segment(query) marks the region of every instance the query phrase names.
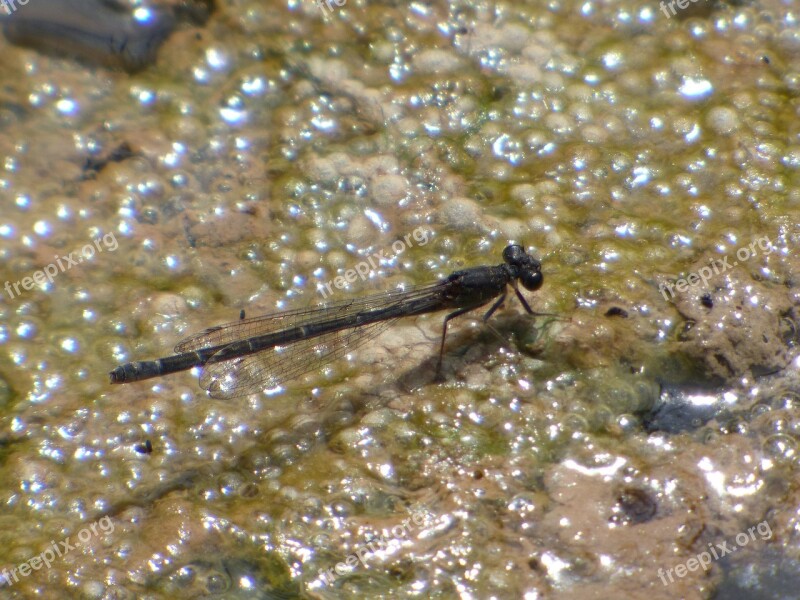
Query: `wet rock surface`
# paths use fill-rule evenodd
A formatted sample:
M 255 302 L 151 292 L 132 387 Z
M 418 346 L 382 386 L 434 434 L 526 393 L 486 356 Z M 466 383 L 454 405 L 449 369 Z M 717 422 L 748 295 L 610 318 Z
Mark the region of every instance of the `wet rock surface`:
M 657 4 L 569 2 L 502 5 L 273 2 L 219 2 L 206 16 L 180 16 L 184 2 L 146 4 L 175 11 L 179 23 L 141 69 L 132 74 L 0 42 L 0 503 L 0 568 L 7 597 L 632 598 L 786 597 L 797 561 L 798 443 L 800 432 L 796 335 L 798 257 L 797 25 L 790 7 L 780 2 L 703 4 L 702 11 L 666 16 Z M 279 389 L 226 402 L 207 398 L 193 373 L 113 387 L 106 373 L 120 363 L 164 356 L 185 336 L 236 318 L 317 304 L 325 285 L 372 258 L 370 273 L 330 292 L 330 300 L 429 282 L 469 265 L 496 264 L 507 243 L 520 242 L 542 261 L 545 286 L 526 297 L 540 317 L 524 315 L 512 293 L 487 324 L 464 316 L 450 323 L 441 373 L 435 372 L 443 314 L 401 321 L 375 340 Z M 727 258 L 731 266 L 694 286 L 687 278 Z M 74 548 L 50 562 L 45 550 L 68 540 Z

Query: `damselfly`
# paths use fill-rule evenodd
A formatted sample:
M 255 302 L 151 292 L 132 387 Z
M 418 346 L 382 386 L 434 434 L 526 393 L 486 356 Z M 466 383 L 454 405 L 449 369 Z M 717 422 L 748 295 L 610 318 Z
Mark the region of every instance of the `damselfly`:
M 453 318 L 483 306 L 497 298 L 483 317 L 485 322 L 503 303 L 510 284 L 528 314 L 535 314 L 519 290 L 517 280 L 530 292 L 539 289 L 543 282 L 540 262 L 527 254 L 521 245 L 508 245 L 503 252 L 504 263 L 496 266 L 480 266 L 457 271 L 436 283 L 332 303 L 313 308 L 288 311 L 249 318 L 211 328 L 183 340 L 174 349 L 175 355 L 155 360 L 131 362 L 115 368 L 110 374 L 111 383 L 128 383 L 201 367 L 200 385 L 214 398 L 231 398 L 273 388 L 336 359 L 376 336 L 399 318 L 450 309 L 456 309 L 444 318 L 438 365 L 441 365 L 448 322 Z

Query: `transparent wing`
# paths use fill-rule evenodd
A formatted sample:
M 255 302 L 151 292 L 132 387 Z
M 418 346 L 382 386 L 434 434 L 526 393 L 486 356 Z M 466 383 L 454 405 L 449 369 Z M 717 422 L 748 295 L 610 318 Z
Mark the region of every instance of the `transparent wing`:
M 391 319 L 385 321 L 329 333 L 290 344 L 264 350 L 255 354 L 216 363 L 210 363 L 204 366 L 199 385 L 208 392 L 211 397 L 219 399 L 228 399 L 259 392 L 279 385 L 325 365 L 339 358 L 377 336 L 398 319 Z
M 443 286 L 444 282 L 437 283 L 380 293 L 360 298 L 328 303 L 313 307 L 257 316 L 213 327 L 184 339 L 175 346 L 174 351 L 178 354 L 216 346 L 313 323 L 339 318 L 362 311 L 385 307 L 433 294 Z
M 281 346 L 265 349 L 257 353 L 214 363 L 211 357 L 203 367 L 200 384 L 214 398 L 227 399 L 258 392 L 274 387 L 335 360 L 380 334 L 402 315 L 382 321 L 327 333 Z M 315 307 L 257 316 L 210 328 L 183 340 L 175 348 L 176 354 L 219 346 L 221 351 L 229 343 L 316 323 L 342 318 L 365 311 L 398 307 L 410 301 L 430 298 L 431 310 L 438 306 L 441 291 L 446 282 L 436 283 L 325 304 Z

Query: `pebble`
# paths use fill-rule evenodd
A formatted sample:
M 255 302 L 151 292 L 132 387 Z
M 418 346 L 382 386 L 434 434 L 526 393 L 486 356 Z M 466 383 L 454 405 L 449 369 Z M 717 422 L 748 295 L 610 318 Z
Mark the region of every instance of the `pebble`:
M 706 121 L 709 127 L 717 133 L 723 135 L 727 135 L 736 131 L 739 127 L 739 119 L 735 110 L 728 107 L 714 107 L 709 112 Z
M 523 62 L 523 63 L 511 65 L 506 69 L 507 74 L 515 80 L 515 81 L 529 83 L 535 83 L 541 81 L 542 77 L 542 73 L 540 68 L 534 64 L 529 62 Z
M 374 239 L 375 235 L 375 229 L 371 222 L 363 215 L 355 215 L 350 221 L 347 231 L 347 242 L 360 246 L 368 245 L 370 241 Z
M 466 230 L 474 228 L 478 228 L 481 220 L 481 210 L 476 202 L 468 198 L 462 197 L 455 198 L 445 204 L 441 212 L 441 220 L 444 225 L 459 230 Z
M 337 179 L 339 172 L 335 164 L 330 158 L 324 157 L 312 157 L 307 161 L 306 168 L 306 173 L 310 180 L 327 185 L 333 184 Z
M 453 53 L 444 50 L 436 49 L 432 49 L 421 52 L 414 57 L 413 62 L 413 67 L 417 72 L 425 74 L 440 74 L 456 71 L 461 65 L 461 61 L 459 57 Z
M 403 176 L 390 174 L 375 177 L 372 182 L 371 189 L 371 194 L 374 201 L 378 206 L 384 206 L 395 205 L 401 200 L 405 198 L 408 192 L 408 182 Z

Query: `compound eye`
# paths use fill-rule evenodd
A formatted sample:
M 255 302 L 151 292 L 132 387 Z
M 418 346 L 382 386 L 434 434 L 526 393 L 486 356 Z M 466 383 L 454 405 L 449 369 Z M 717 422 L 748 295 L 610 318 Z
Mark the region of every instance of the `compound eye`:
M 526 254 L 524 249 L 521 245 L 513 244 L 506 247 L 503 252 L 503 257 L 504 261 L 508 264 L 515 264 L 519 262 Z
M 525 271 L 520 276 L 520 280 L 525 289 L 532 291 L 538 290 L 543 285 L 543 274 L 539 271 Z

